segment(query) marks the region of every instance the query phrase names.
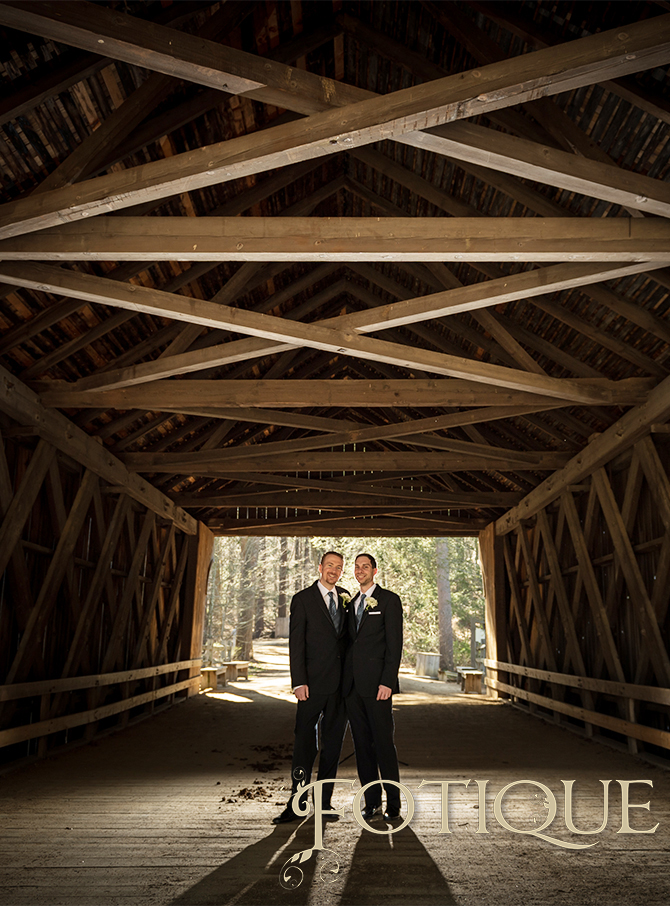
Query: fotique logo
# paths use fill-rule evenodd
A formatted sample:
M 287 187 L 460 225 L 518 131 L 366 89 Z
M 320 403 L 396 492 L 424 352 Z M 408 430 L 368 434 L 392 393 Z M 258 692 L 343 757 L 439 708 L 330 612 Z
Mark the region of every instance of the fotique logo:
M 493 814 L 498 826 L 511 833 L 532 836 L 561 848 L 571 850 L 582 850 L 596 845 L 598 841 L 579 843 L 564 840 L 546 833 L 554 822 L 558 811 L 558 798 L 546 784 L 534 780 L 522 779 L 510 782 L 498 791 L 493 802 Z M 296 853 L 283 864 L 280 874 L 280 884 L 287 889 L 294 889 L 302 883 L 305 874 L 299 866 L 318 852 L 327 854 L 326 863 L 321 869 L 321 878 L 325 868 L 332 875 L 339 872 L 339 859 L 337 854 L 323 846 L 323 815 L 331 814 L 345 817 L 345 809 L 323 811 L 321 805 L 321 788 L 324 781 L 354 785 L 355 780 L 336 779 L 328 781 L 321 780 L 308 784 L 301 782 L 291 801 L 296 814 L 306 817 L 311 811 L 310 798 L 302 795 L 310 789 L 314 789 L 314 845 L 310 848 Z M 650 809 L 650 802 L 640 804 L 630 803 L 630 788 L 635 784 L 643 784 L 653 788 L 653 780 L 638 780 L 600 780 L 603 792 L 603 817 L 600 827 L 587 830 L 576 828 L 573 818 L 573 794 L 574 780 L 562 780 L 563 789 L 559 795 L 564 801 L 563 820 L 566 828 L 571 834 L 590 836 L 600 834 L 608 824 L 610 783 L 619 784 L 621 797 L 621 825 L 616 834 L 653 834 L 660 824 L 644 829 L 631 828 L 629 815 L 630 809 Z M 486 811 L 489 780 L 422 780 L 417 789 L 432 785 L 441 787 L 441 826 L 438 834 L 452 834 L 449 824 L 449 810 L 451 787 L 460 786 L 466 789 L 474 782 L 476 789 L 478 820 L 477 834 L 490 834 Z M 538 798 L 547 813 L 540 825 L 527 828 L 515 827 L 503 815 L 503 806 L 506 795 L 514 788 L 522 785 L 534 787 L 536 791 L 530 793 L 529 805 L 536 806 Z M 351 805 L 354 819 L 367 832 L 385 835 L 396 833 L 406 827 L 413 819 L 415 808 L 414 795 L 406 785 L 392 781 L 383 781 L 398 787 L 406 797 L 407 815 L 401 824 L 385 829 L 374 828 L 364 820 L 361 810 L 361 801 L 366 789 L 382 781 L 374 781 L 362 788 L 354 795 Z

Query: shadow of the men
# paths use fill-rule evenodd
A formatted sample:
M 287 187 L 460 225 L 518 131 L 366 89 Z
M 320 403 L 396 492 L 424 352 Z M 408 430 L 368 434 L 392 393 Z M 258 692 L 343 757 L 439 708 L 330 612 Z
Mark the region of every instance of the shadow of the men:
M 344 891 L 340 900 L 340 906 L 455 906 L 455 901 L 448 885 L 435 862 L 409 826 L 389 837 L 363 831 L 355 848 Z
M 311 848 L 314 843 L 314 820 L 312 816 L 300 825 L 294 837 L 279 856 L 275 858 L 295 831 L 295 825 L 279 825 L 266 837 L 242 851 L 172 901 L 172 906 L 226 906 L 233 903 L 237 906 L 302 906 L 307 904 L 316 862 L 315 856 L 300 864 L 303 877 L 299 885 L 289 890 L 280 884 L 279 878 L 282 867 L 294 854 Z M 293 870 L 290 875 L 296 879 L 301 876 Z

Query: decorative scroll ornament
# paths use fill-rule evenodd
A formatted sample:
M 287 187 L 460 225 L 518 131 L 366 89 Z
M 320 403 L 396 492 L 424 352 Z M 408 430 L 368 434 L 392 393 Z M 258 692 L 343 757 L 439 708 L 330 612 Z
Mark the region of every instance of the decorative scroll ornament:
M 319 868 L 319 876 L 322 881 L 333 881 L 340 869 L 339 856 L 333 851 L 323 847 L 323 828 L 321 820 L 315 821 L 314 843 L 312 847 L 298 852 L 293 855 L 283 864 L 279 877 L 280 884 L 284 889 L 293 890 L 300 886 L 304 879 L 304 873 L 300 865 L 308 861 L 315 853 L 322 852 L 327 854 Z M 317 781 L 308 785 L 305 782 L 305 771 L 299 767 L 293 771 L 293 776 L 298 782 L 298 787 L 291 799 L 291 806 L 296 815 L 307 816 L 310 811 L 310 806 L 307 796 L 301 805 L 300 800 L 303 795 L 310 787 L 314 787 L 315 802 L 319 803 L 321 799 L 321 787 L 324 782 L 341 782 L 353 784 L 354 780 L 343 780 Z M 317 815 L 320 816 L 320 810 L 317 806 Z

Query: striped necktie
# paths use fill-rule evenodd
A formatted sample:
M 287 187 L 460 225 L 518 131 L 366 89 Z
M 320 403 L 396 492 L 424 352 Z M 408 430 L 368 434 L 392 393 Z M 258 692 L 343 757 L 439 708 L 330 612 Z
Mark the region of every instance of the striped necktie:
M 335 600 L 334 595 L 332 591 L 328 592 L 329 606 L 329 610 L 332 621 L 335 628 L 337 632 L 339 632 L 340 622 L 337 604 Z
M 358 630 L 362 617 L 365 610 L 365 604 L 366 594 L 362 593 L 357 611 L 356 620 L 356 624 Z

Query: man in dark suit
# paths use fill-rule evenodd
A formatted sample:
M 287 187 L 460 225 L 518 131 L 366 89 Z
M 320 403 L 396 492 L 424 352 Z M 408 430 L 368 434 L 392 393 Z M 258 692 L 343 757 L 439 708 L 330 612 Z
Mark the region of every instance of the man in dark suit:
M 345 661 L 343 690 L 354 743 L 359 777 L 362 786 L 379 779 L 399 782 L 398 760 L 393 738 L 392 694 L 399 691 L 398 675 L 402 653 L 403 629 L 402 605 L 399 596 L 375 584 L 377 565 L 373 555 L 365 553 L 357 555 L 355 563 L 355 576 L 361 590 L 350 603 L 348 618 L 350 642 Z M 361 815 L 368 820 L 381 811 L 381 786 L 377 783 L 365 792 L 365 805 Z M 388 820 L 398 818 L 400 813 L 400 791 L 394 784 L 384 784 L 386 795 L 386 811 L 383 816 Z
M 289 648 L 292 688 L 297 700 L 297 708 L 292 766 L 292 795 L 297 792 L 300 780 L 309 785 L 313 765 L 318 749 L 319 720 L 321 724 L 321 749 L 317 779 L 321 780 L 336 777 L 346 722 L 346 714 L 341 693 L 342 668 L 347 640 L 347 622 L 342 595 L 348 600 L 348 593 L 336 585 L 342 572 L 343 556 L 330 550 L 323 555 L 319 568 L 320 578 L 312 585 L 294 595 L 290 605 Z M 290 800 L 283 812 L 272 820 L 276 824 L 298 820 L 302 817 L 295 813 Z M 322 786 L 322 809 L 329 810 L 334 783 Z

